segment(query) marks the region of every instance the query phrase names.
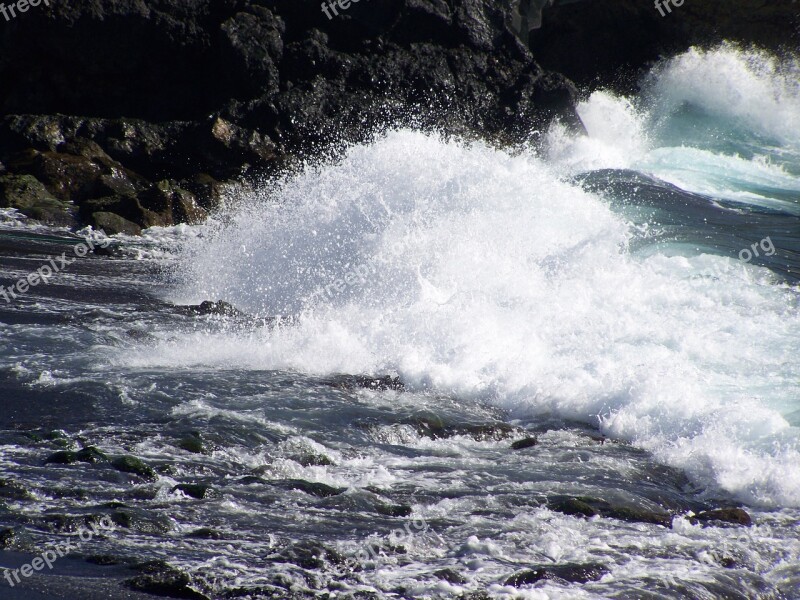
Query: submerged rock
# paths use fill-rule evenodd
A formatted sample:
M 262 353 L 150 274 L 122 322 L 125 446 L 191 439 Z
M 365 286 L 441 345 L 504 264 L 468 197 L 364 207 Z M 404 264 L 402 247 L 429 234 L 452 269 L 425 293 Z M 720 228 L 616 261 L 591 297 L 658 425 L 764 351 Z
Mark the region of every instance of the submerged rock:
M 111 463 L 112 467 L 121 472 L 134 474 L 150 481 L 155 481 L 158 477 L 154 469 L 136 457 L 127 455 L 113 459 Z
M 191 432 L 179 440 L 176 445 L 179 448 L 191 453 L 198 454 L 210 454 L 210 450 L 207 446 L 200 433 L 196 432 Z
M 197 499 L 203 499 L 208 498 L 214 495 L 214 491 L 210 486 L 202 484 L 178 484 L 172 488 L 171 492 L 179 491 L 188 496 Z
M 752 518 L 746 511 L 741 508 L 725 508 L 715 509 L 699 512 L 689 519 L 693 524 L 701 523 L 705 525 L 712 525 L 715 523 L 725 523 L 745 526 L 748 527 L 752 525 Z
M 511 450 L 520 450 L 532 447 L 538 445 L 538 440 L 533 437 L 526 437 L 526 438 L 513 442 L 511 446 Z
M 5 479 L 0 479 L 0 499 L 24 501 L 22 500 L 32 500 L 34 497 L 24 486 L 19 483 Z
M 317 497 L 322 498 L 339 495 L 347 489 L 335 487 L 319 482 L 313 482 L 297 479 L 289 479 L 279 483 L 283 488 L 294 490 L 298 490 Z
M 234 306 L 227 302 L 221 300 L 216 302 L 210 301 L 204 301 L 197 305 L 190 305 L 178 307 L 181 312 L 192 315 L 215 315 L 229 317 L 245 317 L 249 316 L 234 307 Z
M 454 569 L 450 568 L 444 568 L 446 569 L 441 569 L 434 572 L 433 576 L 437 578 L 448 582 L 449 583 L 457 585 L 464 585 L 467 581 L 465 577 L 464 577 Z
M 672 515 L 666 512 L 660 512 L 612 503 L 598 498 L 588 497 L 555 496 L 547 499 L 547 507 L 551 510 L 569 515 L 587 517 L 601 516 L 629 522 L 636 522 L 660 525 L 666 527 L 671 527 Z
M 192 600 L 209 600 L 209 597 L 191 588 L 191 578 L 185 573 L 160 560 L 139 564 L 135 569 L 141 572 L 138 576 L 125 580 L 125 584 L 129 589 L 159 596 Z
M 505 581 L 505 585 L 509 586 L 520 587 L 533 584 L 539 581 L 546 580 L 574 583 L 585 583 L 601 579 L 609 570 L 603 565 L 595 563 L 581 564 L 548 565 L 540 566 L 514 574 Z
M 84 462 L 93 464 L 106 462 L 110 461 L 107 455 L 93 446 L 89 446 L 78 451 L 59 451 L 52 454 L 45 459 L 45 464 L 51 463 L 60 464 L 71 464 L 77 462 Z
M 500 422 L 496 423 L 477 424 L 463 423 L 454 423 L 448 424 L 437 418 L 417 417 L 407 423 L 413 425 L 420 436 L 427 437 L 434 440 L 451 438 L 457 436 L 466 436 L 478 441 L 498 441 L 507 439 L 517 433 L 518 429 L 509 424 Z

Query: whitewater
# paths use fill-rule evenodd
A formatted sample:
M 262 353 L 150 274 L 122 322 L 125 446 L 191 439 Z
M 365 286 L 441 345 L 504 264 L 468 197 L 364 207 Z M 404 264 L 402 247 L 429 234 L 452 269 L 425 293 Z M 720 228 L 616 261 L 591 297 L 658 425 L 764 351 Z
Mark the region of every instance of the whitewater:
M 118 526 L 36 579 L 11 600 L 78 586 L 82 598 L 110 598 L 135 576 L 130 565 L 177 569 L 193 589 L 213 598 L 612 598 L 778 600 L 800 597 L 800 71 L 797 61 L 726 45 L 708 50 L 695 49 L 655 65 L 634 97 L 601 90 L 585 94 L 578 107 L 586 136 L 558 124 L 534 134 L 529 144 L 510 148 L 410 129 L 390 129 L 331 158 L 312 160 L 290 174 L 233 188 L 221 210 L 202 225 L 151 228 L 136 237 L 81 231 L 109 248 L 108 255 L 87 257 L 0 309 L 0 466 L 16 478 L 0 480 L 2 567 L 17 568 L 54 542 L 108 516 Z M 0 213 L 0 284 L 9 285 L 82 240 L 71 232 L 28 224 L 18 213 Z M 560 575 L 520 583 L 543 568 Z
M 171 298 L 184 303 L 221 298 L 256 316 L 292 316 L 292 325 L 248 332 L 194 333 L 142 351 L 134 365 L 170 367 L 196 366 L 298 371 L 311 374 L 358 373 L 398 375 L 413 391 L 433 390 L 502 407 L 514 418 L 549 415 L 596 425 L 603 434 L 630 441 L 706 485 L 729 492 L 749 504 L 800 507 L 800 396 L 800 321 L 797 285 L 761 266 L 706 251 L 703 238 L 671 243 L 658 234 L 659 222 L 637 220 L 605 196 L 587 192 L 571 177 L 595 169 L 632 169 L 707 197 L 709 205 L 726 198 L 745 208 L 764 207 L 782 211 L 795 234 L 800 203 L 800 96 L 796 71 L 768 56 L 726 48 L 708 52 L 694 50 L 659 67 L 637 100 L 597 91 L 578 107 L 589 136 L 575 136 L 558 127 L 548 131 L 544 152 L 499 150 L 481 143 L 462 143 L 408 130 L 390 132 L 372 144 L 353 147 L 341 161 L 320 165 L 239 198 L 209 234 L 186 248 L 181 264 L 185 280 Z M 781 231 L 744 232 L 737 252 L 763 240 L 782 240 Z

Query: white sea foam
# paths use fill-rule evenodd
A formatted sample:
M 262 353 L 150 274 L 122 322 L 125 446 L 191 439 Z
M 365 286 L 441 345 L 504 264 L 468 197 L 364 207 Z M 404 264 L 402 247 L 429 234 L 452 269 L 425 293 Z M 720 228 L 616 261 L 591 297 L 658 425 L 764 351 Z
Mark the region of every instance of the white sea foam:
M 252 313 L 300 315 L 294 326 L 246 333 L 190 333 L 125 358 L 125 364 L 297 370 L 314 373 L 398 372 L 413 388 L 431 387 L 498 404 L 518 415 L 546 412 L 599 424 L 603 430 L 653 451 L 660 459 L 686 469 L 697 481 L 716 484 L 752 503 L 800 505 L 797 434 L 781 414 L 796 410 L 800 329 L 795 292 L 776 286 L 761 268 L 736 268 L 723 257 L 634 256 L 626 250 L 631 228 L 600 199 L 561 181 L 556 171 L 533 155 L 509 155 L 479 144 L 466 146 L 403 130 L 371 145 L 353 148 L 340 164 L 310 169 L 230 216 L 210 237 L 190 247 L 183 262 L 188 280 L 175 297 L 196 301 L 222 298 Z M 700 275 L 711 266 L 714 278 Z

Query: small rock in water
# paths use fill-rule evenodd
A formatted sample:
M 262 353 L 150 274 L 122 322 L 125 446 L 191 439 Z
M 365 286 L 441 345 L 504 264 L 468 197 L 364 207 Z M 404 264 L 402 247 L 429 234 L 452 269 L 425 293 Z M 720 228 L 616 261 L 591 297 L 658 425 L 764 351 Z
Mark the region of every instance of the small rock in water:
M 725 508 L 703 511 L 695 515 L 689 519 L 691 523 L 695 524 L 700 523 L 711 525 L 715 522 L 735 524 L 748 527 L 752 525 L 752 520 L 749 514 L 744 509 L 732 507 L 734 508 Z
M 204 301 L 198 305 L 191 305 L 179 307 L 183 312 L 188 314 L 201 315 L 214 315 L 230 317 L 245 317 L 249 316 L 234 307 L 234 306 L 227 302 L 221 300 L 216 302 L 210 301 Z
M 547 500 L 547 507 L 551 510 L 569 515 L 588 517 L 599 516 L 616 519 L 624 521 L 655 524 L 671 528 L 672 516 L 668 513 L 612 504 L 604 500 L 588 497 L 555 496 Z
M 532 447 L 538 445 L 538 440 L 532 437 L 528 437 L 521 440 L 515 441 L 511 446 L 511 450 L 520 450 Z
M 186 451 L 197 454 L 209 454 L 210 452 L 208 448 L 206 448 L 204 441 L 199 433 L 193 432 L 180 439 L 176 446 Z
M 224 534 L 217 530 L 210 528 L 203 527 L 205 528 L 200 528 L 193 531 L 188 534 L 188 537 L 200 539 L 210 539 L 215 540 L 224 539 Z
M 585 583 L 601 579 L 609 571 L 604 565 L 593 563 L 587 564 L 571 564 L 538 566 L 531 569 L 514 574 L 505 581 L 505 585 L 517 587 L 533 584 L 542 580 L 551 580 L 575 583 Z
M 355 386 L 363 388 L 383 391 L 390 390 L 403 391 L 405 387 L 399 377 L 392 377 L 387 375 L 381 377 L 359 376 L 355 377 Z
M 380 514 L 393 517 L 406 517 L 411 515 L 413 511 L 412 507 L 405 505 L 394 505 L 381 503 L 376 505 L 376 511 Z
M 207 596 L 198 592 L 190 587 L 191 579 L 187 574 L 175 568 L 160 560 L 156 560 L 136 566 L 141 574 L 126 581 L 124 585 L 134 590 L 160 596 L 193 600 L 209 600 Z
M 446 581 L 452 584 L 461 585 L 466 583 L 466 578 L 464 577 L 454 569 L 450 568 L 444 568 L 446 569 L 441 569 L 434 572 L 433 575 L 439 579 Z
M 136 457 L 127 455 L 113 459 L 111 465 L 117 470 L 122 472 L 136 474 L 150 481 L 155 481 L 158 477 L 154 469 Z
M 213 495 L 213 491 L 210 486 L 201 484 L 178 484 L 172 488 L 171 492 L 179 491 L 188 496 L 197 499 L 203 499 Z
M 77 462 L 83 462 L 95 464 L 101 462 L 108 462 L 108 456 L 93 446 L 89 446 L 76 452 L 70 451 L 59 451 L 52 454 L 45 460 L 45 464 L 51 463 L 60 464 L 71 464 Z
M 293 457 L 294 460 L 304 467 L 315 466 L 331 466 L 335 464 L 327 457 L 323 455 L 313 454 L 307 454 L 299 456 Z
M 282 482 L 283 486 L 289 489 L 298 490 L 302 491 L 308 494 L 322 498 L 338 495 L 344 492 L 346 488 L 337 488 L 323 483 L 313 482 L 297 479 L 293 479 Z
M 30 500 L 34 498 L 23 486 L 16 482 L 5 479 L 0 479 L 0 498 L 11 500 Z

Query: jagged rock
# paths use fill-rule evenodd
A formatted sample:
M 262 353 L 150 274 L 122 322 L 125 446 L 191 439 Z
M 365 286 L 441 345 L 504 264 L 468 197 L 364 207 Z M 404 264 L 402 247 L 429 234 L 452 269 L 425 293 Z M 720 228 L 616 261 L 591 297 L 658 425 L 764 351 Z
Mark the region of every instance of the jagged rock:
M 70 205 L 53 197 L 43 184 L 31 175 L 18 175 L 9 174 L 0 176 L 0 208 L 14 208 L 29 217 L 47 224 L 62 226 L 72 226 L 75 222 Z

